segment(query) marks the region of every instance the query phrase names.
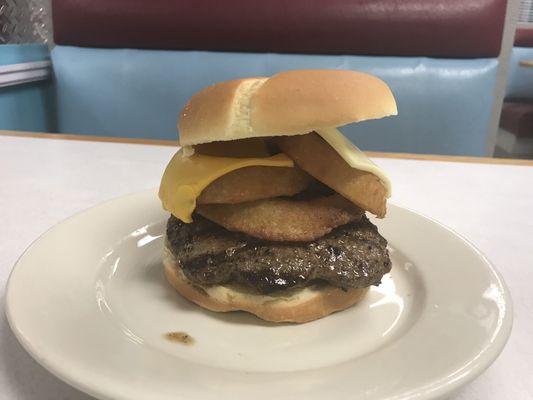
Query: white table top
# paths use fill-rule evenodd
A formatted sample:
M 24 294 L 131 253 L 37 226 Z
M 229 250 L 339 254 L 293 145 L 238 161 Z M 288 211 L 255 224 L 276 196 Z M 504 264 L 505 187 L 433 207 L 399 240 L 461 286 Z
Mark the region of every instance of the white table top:
M 393 159 L 383 158 L 375 161 L 387 170 L 393 181 L 393 202 L 437 219 L 469 239 L 493 262 L 505 278 L 514 299 L 515 319 L 513 332 L 507 346 L 499 358 L 484 374 L 453 398 L 457 400 L 476 399 L 491 400 L 512 399 L 533 399 L 533 232 L 533 166 L 524 166 Z M 14 263 L 27 246 L 48 228 L 76 212 L 117 196 L 157 186 L 164 167 L 175 150 L 171 147 L 130 144 L 73 141 L 0 136 L 0 215 L 3 228 L 0 235 L 0 307 L 3 308 L 5 283 Z M 33 361 L 20 346 L 9 329 L 6 319 L 3 314 L 0 318 L 0 400 L 90 399 L 90 397 L 64 384 Z

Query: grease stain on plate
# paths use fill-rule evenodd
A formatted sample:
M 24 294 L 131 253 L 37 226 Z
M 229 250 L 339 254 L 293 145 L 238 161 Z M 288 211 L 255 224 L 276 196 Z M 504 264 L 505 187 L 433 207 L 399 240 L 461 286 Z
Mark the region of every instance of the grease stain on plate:
M 194 344 L 195 342 L 194 338 L 188 334 L 184 332 L 178 331 L 174 331 L 176 332 L 169 332 L 164 334 L 164 336 L 167 340 L 189 346 Z

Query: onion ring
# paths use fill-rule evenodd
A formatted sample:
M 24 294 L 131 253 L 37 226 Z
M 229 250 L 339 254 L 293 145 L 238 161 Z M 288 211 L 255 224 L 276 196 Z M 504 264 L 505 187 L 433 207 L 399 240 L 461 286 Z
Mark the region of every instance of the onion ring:
M 371 212 L 380 218 L 384 217 L 386 213 L 386 190 L 378 177 L 370 173 L 350 167 L 335 150 L 316 133 L 302 135 L 280 137 L 275 139 L 277 144 L 284 153 L 294 160 L 298 166 L 315 178 L 331 188 L 363 209 Z
M 196 210 L 199 214 L 231 231 L 243 232 L 249 235 L 260 239 L 272 241 L 313 241 L 328 233 L 336 227 L 360 219 L 365 212 L 338 194 L 315 198 L 310 200 L 270 199 L 237 204 L 209 204 L 199 205 Z
M 197 200 L 197 204 L 232 204 L 282 196 L 292 196 L 306 189 L 313 179 L 307 173 L 296 167 L 281 167 L 253 166 L 235 170 L 217 179 L 207 186 L 201 193 Z

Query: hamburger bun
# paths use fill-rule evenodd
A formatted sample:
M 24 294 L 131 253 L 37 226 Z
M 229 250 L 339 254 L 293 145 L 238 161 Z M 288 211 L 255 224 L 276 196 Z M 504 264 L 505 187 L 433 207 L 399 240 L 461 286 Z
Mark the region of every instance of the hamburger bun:
M 195 94 L 182 111 L 178 124 L 180 135 L 179 142 L 181 146 L 189 146 L 216 141 L 226 141 L 257 137 L 305 134 L 317 129 L 341 126 L 349 123 L 385 117 L 398 114 L 393 95 L 386 83 L 374 76 L 360 72 L 340 70 L 299 70 L 279 73 L 269 78 L 262 77 L 241 79 L 223 82 L 208 87 Z
M 184 275 L 169 249 L 165 247 L 164 272 L 167 280 L 181 295 L 190 301 L 202 307 L 215 312 L 245 311 L 253 314 L 266 321 L 277 322 L 306 323 L 324 317 L 332 313 L 346 309 L 363 299 L 368 291 L 369 287 L 344 290 L 328 285 L 291 290 L 277 296 L 253 294 L 240 291 L 236 288 L 222 285 L 206 287 L 191 283 Z

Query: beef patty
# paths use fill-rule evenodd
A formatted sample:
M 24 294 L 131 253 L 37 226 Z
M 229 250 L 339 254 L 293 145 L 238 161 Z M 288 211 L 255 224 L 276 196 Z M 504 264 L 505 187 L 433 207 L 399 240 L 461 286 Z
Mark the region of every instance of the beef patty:
M 262 241 L 238 232 L 232 232 L 196 214 L 193 223 L 185 224 L 172 215 L 167 224 L 167 244 L 185 275 L 191 282 L 203 285 L 237 284 L 254 293 L 267 294 L 291 288 L 298 288 L 321 282 L 327 282 L 331 285 L 345 289 L 363 287 L 379 284 L 382 276 L 390 271 L 391 264 L 386 246 L 387 242 L 378 232 L 376 227 L 364 216 L 358 221 L 341 226 L 316 241 L 298 243 Z

